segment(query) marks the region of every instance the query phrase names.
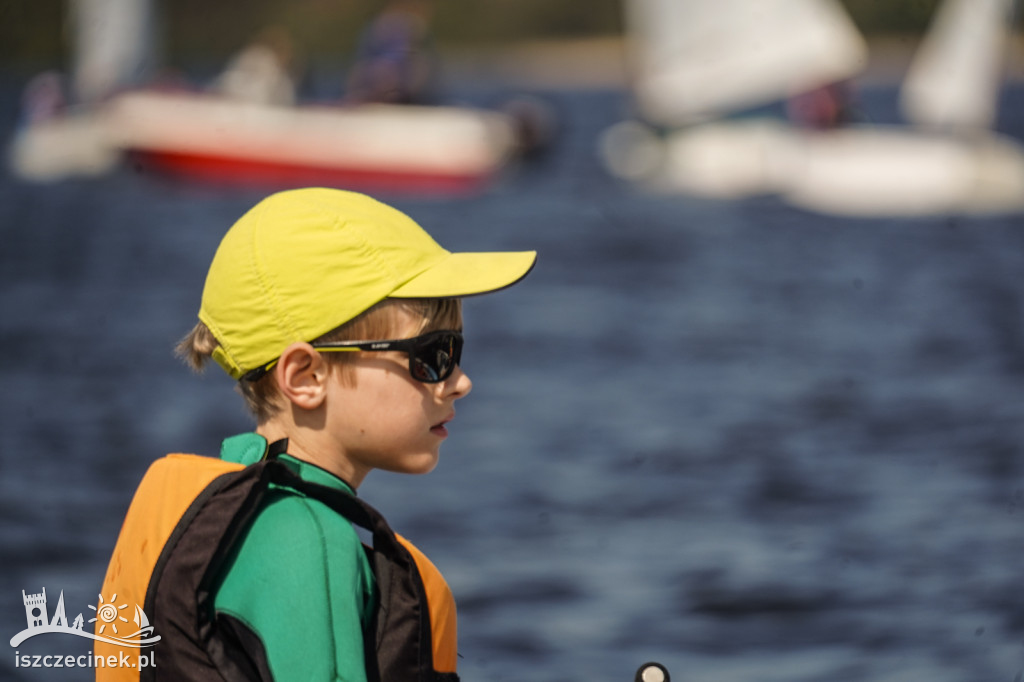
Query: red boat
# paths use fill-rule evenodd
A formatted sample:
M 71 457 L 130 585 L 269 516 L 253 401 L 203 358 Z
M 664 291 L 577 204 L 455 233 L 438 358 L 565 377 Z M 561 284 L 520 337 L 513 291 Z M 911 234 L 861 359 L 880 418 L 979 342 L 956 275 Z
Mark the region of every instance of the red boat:
M 517 150 L 514 119 L 501 112 L 459 107 L 362 104 L 349 106 L 279 106 L 242 102 L 214 95 L 185 92 L 138 91 L 121 94 L 85 116 L 71 116 L 43 122 L 24 131 L 15 145 L 14 165 L 23 176 L 43 179 L 104 170 L 112 159 L 126 153 L 142 165 L 192 179 L 229 184 L 280 186 L 316 185 L 412 193 L 462 194 L 478 191 L 494 179 Z M 79 158 L 71 149 L 81 147 L 81 169 L 67 167 Z

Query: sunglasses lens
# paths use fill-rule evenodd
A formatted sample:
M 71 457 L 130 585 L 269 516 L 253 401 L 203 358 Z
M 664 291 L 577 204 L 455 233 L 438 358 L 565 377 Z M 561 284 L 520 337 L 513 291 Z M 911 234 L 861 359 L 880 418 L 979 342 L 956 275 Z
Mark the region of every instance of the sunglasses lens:
M 436 383 L 443 379 L 436 370 L 419 358 L 413 358 L 411 362 L 411 370 L 413 378 L 421 382 L 430 383 Z
M 430 339 L 410 356 L 410 371 L 416 380 L 427 383 L 435 383 L 445 380 L 450 376 L 459 360 L 461 346 L 459 337 L 451 333 L 443 333 Z

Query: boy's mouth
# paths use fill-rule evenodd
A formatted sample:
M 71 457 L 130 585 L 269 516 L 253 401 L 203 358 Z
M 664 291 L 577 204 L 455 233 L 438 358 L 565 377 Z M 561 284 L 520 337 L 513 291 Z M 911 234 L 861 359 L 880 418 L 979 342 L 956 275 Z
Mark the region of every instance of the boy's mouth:
M 448 431 L 445 425 L 454 418 L 454 413 L 445 418 L 440 422 L 430 428 L 430 431 L 436 435 L 443 437 L 448 436 Z

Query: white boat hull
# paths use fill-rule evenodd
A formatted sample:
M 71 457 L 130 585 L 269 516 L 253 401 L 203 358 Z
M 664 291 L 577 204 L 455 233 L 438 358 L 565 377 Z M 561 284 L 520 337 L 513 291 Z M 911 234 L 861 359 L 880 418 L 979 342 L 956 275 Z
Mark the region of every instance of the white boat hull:
M 852 215 L 886 215 L 909 216 L 951 213 L 972 214 L 1016 212 L 1024 210 L 1024 149 L 1013 140 L 985 133 L 966 138 L 943 137 L 894 127 L 837 131 L 828 134 L 803 136 L 793 175 L 784 192 L 785 199 L 796 205 L 824 212 Z
M 941 136 L 893 126 L 814 132 L 800 130 L 773 119 L 755 119 L 746 121 L 710 123 L 658 137 L 651 130 L 645 133 L 634 123 L 611 130 L 601 147 L 607 165 L 618 175 L 656 190 L 725 199 L 774 194 L 797 206 L 826 213 L 865 216 L 905 216 L 953 213 L 998 213 L 1024 211 L 1024 147 L 1009 138 L 986 133 L 960 138 Z
M 93 165 L 62 158 L 60 139 L 69 140 L 73 131 L 80 147 L 105 151 L 104 160 L 125 152 L 154 167 L 184 176 L 231 183 L 288 185 L 323 184 L 369 189 L 454 192 L 472 191 L 492 180 L 514 153 L 516 142 L 510 117 L 498 112 L 455 107 L 425 107 L 384 105 L 284 107 L 240 102 L 210 95 L 140 91 L 120 95 L 92 113 L 88 131 L 71 130 L 80 126 L 79 122 L 63 118 L 41 124 L 25 134 L 32 142 L 11 159 L 18 174 L 37 179 L 80 173 Z

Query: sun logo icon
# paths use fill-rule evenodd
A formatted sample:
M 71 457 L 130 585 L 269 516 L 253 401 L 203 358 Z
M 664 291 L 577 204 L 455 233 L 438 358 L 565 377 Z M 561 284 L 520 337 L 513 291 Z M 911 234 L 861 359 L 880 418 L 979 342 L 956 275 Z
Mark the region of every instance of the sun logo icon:
M 103 634 L 108 623 L 112 628 L 114 633 L 118 635 L 117 620 L 128 623 L 127 619 L 119 614 L 120 610 L 127 608 L 127 603 L 117 606 L 115 604 L 117 598 L 117 594 L 113 595 L 108 603 L 104 603 L 103 595 L 99 594 L 99 600 L 96 606 L 89 605 L 89 608 L 97 612 L 97 616 L 89 620 L 88 623 L 95 623 L 98 619 L 101 623 L 99 630 L 99 634 Z

